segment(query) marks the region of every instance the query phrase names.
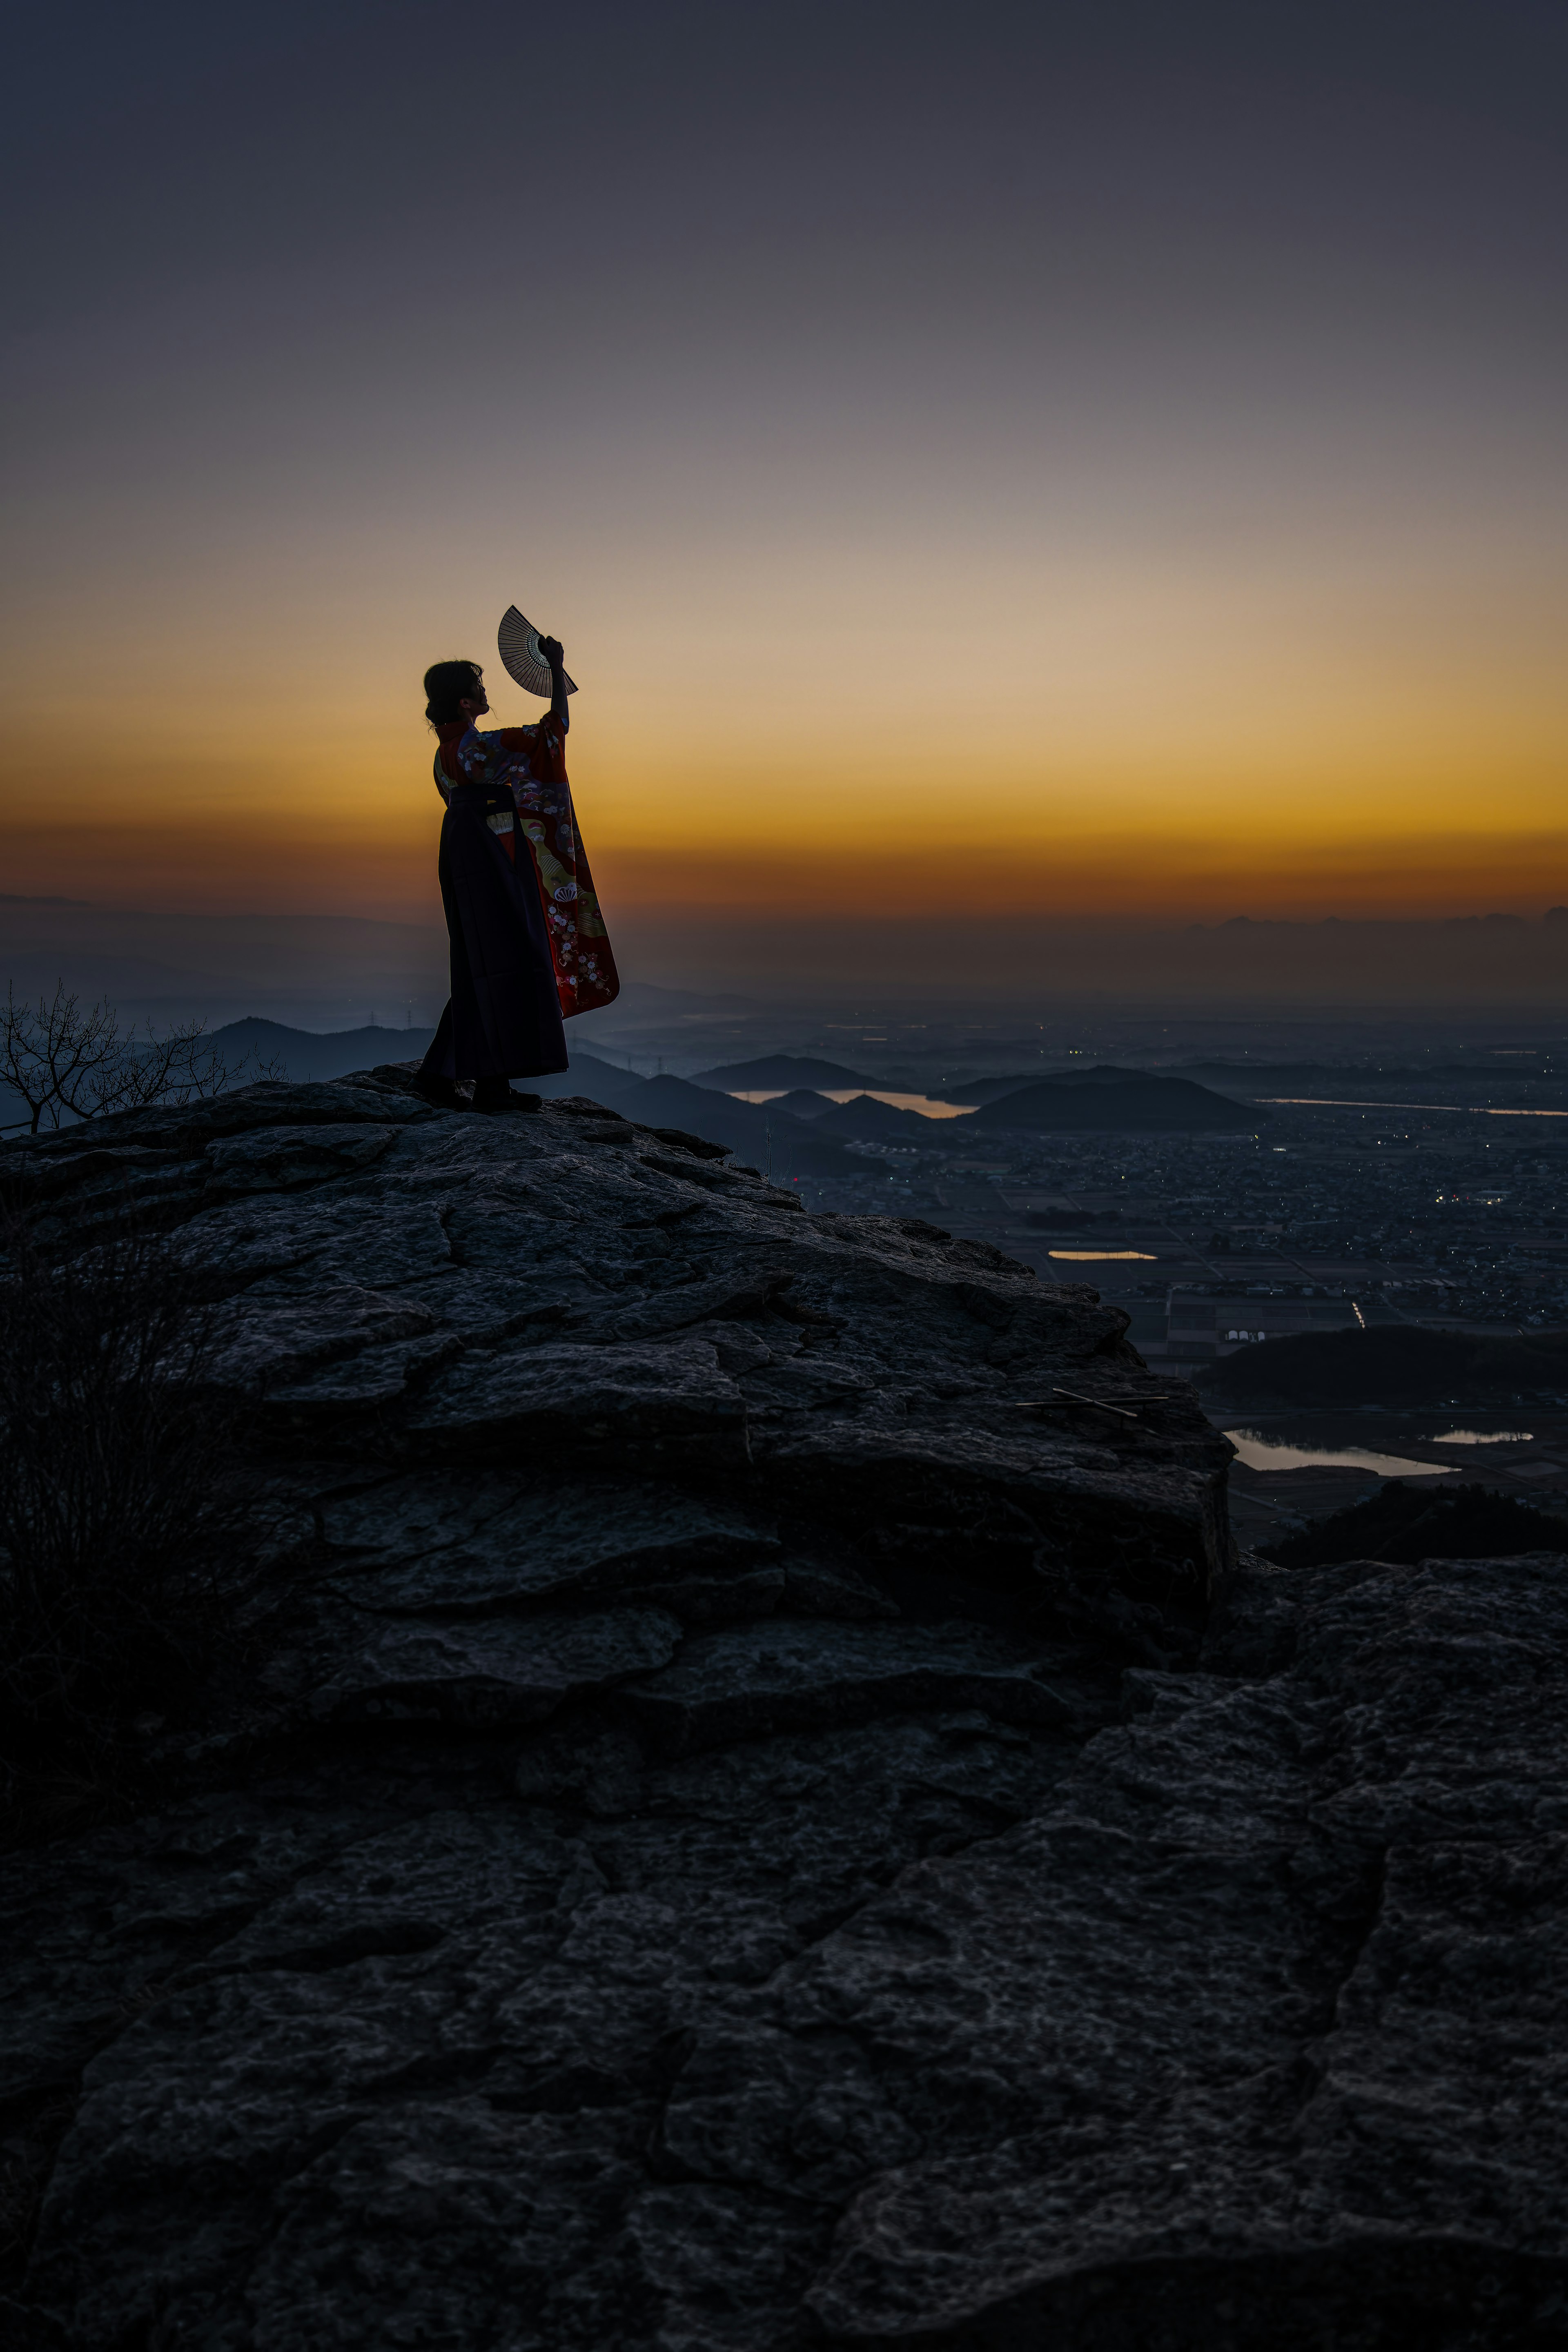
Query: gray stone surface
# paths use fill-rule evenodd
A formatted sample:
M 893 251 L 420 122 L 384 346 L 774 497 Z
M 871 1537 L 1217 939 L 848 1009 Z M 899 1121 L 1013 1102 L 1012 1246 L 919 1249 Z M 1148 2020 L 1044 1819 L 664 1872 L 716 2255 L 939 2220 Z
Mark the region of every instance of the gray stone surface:
M 407 1413 L 406 1427 L 415 1446 L 431 1457 L 509 1462 L 553 1452 L 599 1458 L 608 1465 L 648 1464 L 661 1452 L 673 1452 L 716 1468 L 742 1468 L 748 1458 L 745 1401 L 731 1376 L 721 1370 L 713 1348 L 681 1337 L 660 1345 L 578 1345 L 549 1343 L 460 1362 L 439 1377 Z
M 228 1288 L 226 1374 L 266 1452 L 282 1611 L 266 1657 L 204 1726 L 148 1735 L 166 1794 L 142 1817 L 9 1855 L 0 1866 L 0 2127 L 25 2254 L 3 2278 L 9 2336 L 58 2352 L 298 2352 L 400 2344 L 502 2352 L 792 2352 L 835 2346 L 950 2352 L 1482 2352 L 1568 2345 L 1566 1562 L 1558 1557 L 1274 1573 L 1228 1559 L 1222 1444 L 1179 1396 L 1103 1429 L 1019 1411 L 1056 1382 L 1153 1397 L 1114 1311 L 912 1222 L 809 1218 L 763 1183 L 578 1106 L 500 1120 L 429 1113 L 387 1073 L 374 1085 L 277 1089 L 49 1141 L 30 1213 L 56 1234 L 132 1202 Z
M 1259 2341 L 1270 2272 L 1298 2281 L 1305 2307 L 1279 2341 L 1409 2341 L 1451 2295 L 1455 2342 L 1560 2341 L 1566 2331 L 1568 2123 L 1560 2031 L 1564 1931 L 1563 1685 L 1568 1565 L 1553 1558 L 1300 1576 L 1292 1669 L 1260 1685 L 1192 1676 L 1162 1690 L 1129 1729 L 1095 1741 L 1046 1816 L 959 1871 L 926 1864 L 826 1946 L 792 1988 L 788 2007 L 797 2033 L 817 2020 L 878 2048 L 885 2082 L 919 2074 L 932 2154 L 862 2190 L 810 2299 L 834 2338 L 879 2344 L 981 2326 L 982 2343 L 1060 2331 L 1107 2268 L 1148 2263 L 1150 2284 L 1129 2306 L 1183 2342 L 1199 2340 L 1194 2298 L 1222 2280 Z M 977 1968 L 987 1984 L 985 2018 L 964 2032 L 960 2083 L 993 2082 L 996 2099 L 983 2118 L 963 2092 L 931 2102 L 922 2047 L 938 2013 L 948 2026 Z M 1375 2335 L 1358 2306 L 1383 2255 L 1405 2300 L 1409 2336 Z
M 623 1697 L 657 1749 L 673 1755 L 791 1728 L 864 1720 L 892 1712 L 977 1706 L 1003 1723 L 1071 1725 L 1076 1716 L 1071 1698 L 1053 1689 L 1038 1643 L 962 1622 L 900 1627 L 792 1621 L 730 1629 L 688 1641 L 676 1665 L 627 1685 Z
M 564 1618 L 547 1617 L 450 1623 L 405 1619 L 365 1622 L 360 1612 L 307 1700 L 317 1721 L 440 1721 L 479 1727 L 543 1721 L 568 1699 L 599 1692 L 621 1679 L 666 1665 L 680 1643 L 681 1624 L 667 1612 L 645 1608 Z
M 205 1155 L 211 1172 L 204 1188 L 204 1199 L 214 1202 L 266 1192 L 299 1188 L 373 1166 L 390 1147 L 395 1129 L 346 1123 L 259 1129 L 209 1143 Z
M 428 1614 L 482 1614 L 569 1598 L 587 1601 L 616 1593 L 740 1587 L 763 1568 L 776 1596 L 784 1589 L 784 1546 L 774 1522 L 722 1498 L 642 1482 L 447 1470 L 389 1479 L 329 1502 L 321 1513 L 323 1544 L 341 1591 L 364 1608 Z M 876 1589 L 860 1580 L 868 1599 Z

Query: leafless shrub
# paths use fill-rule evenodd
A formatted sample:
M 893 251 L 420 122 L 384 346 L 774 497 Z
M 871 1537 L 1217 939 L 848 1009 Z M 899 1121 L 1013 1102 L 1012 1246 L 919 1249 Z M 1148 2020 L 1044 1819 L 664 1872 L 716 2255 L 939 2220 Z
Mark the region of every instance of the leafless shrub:
M 212 1666 L 251 1582 L 253 1507 L 236 1459 L 234 1418 L 213 1391 L 216 1313 L 165 1239 L 124 1226 L 83 1255 L 63 1262 L 46 1257 L 16 1216 L 5 1227 L 0 1290 L 0 1739 L 11 1756 L 101 1749 L 139 1710 L 183 1711 Z
M 123 1028 L 106 999 L 87 1007 L 59 982 L 53 998 L 20 999 L 11 982 L 0 1015 L 0 1083 L 15 1090 L 27 1108 L 30 1131 L 156 1104 L 181 1107 L 194 1099 L 211 1097 L 244 1081 L 285 1076 L 281 1064 L 247 1054 L 233 1063 L 207 1040 L 205 1021 L 191 1021 L 159 1031 L 151 1024 Z

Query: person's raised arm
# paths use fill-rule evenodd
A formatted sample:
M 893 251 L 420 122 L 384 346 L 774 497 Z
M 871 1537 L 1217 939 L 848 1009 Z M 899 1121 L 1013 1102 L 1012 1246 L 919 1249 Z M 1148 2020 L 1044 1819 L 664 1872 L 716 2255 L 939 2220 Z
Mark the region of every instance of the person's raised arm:
M 566 688 L 563 647 L 561 642 L 551 637 L 539 638 L 540 652 L 551 668 L 552 689 L 551 709 L 552 717 L 557 720 L 563 737 L 569 730 L 568 691 Z

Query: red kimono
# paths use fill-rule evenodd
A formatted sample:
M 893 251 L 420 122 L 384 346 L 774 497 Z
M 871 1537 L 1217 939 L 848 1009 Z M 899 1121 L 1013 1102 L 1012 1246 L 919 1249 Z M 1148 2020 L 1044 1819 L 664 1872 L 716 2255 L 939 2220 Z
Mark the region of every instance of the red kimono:
M 447 800 L 456 782 L 482 783 L 491 788 L 495 804 L 485 820 L 515 866 L 518 830 L 526 838 L 546 920 L 563 1017 L 611 1003 L 618 993 L 618 979 L 586 857 L 577 835 L 565 763 L 563 733 L 552 714 L 535 725 L 482 732 L 462 722 L 437 730 L 440 744 L 435 765 L 437 786 Z
M 439 728 L 434 776 L 447 810 L 442 831 L 439 872 L 451 945 L 451 997 L 425 1065 L 427 1075 L 449 1078 L 539 1076 L 567 1067 L 561 1019 L 610 1003 L 618 994 L 618 977 L 585 856 L 577 839 L 560 725 L 551 714 L 535 726 L 480 732 L 463 720 Z M 520 833 L 529 855 L 517 856 Z

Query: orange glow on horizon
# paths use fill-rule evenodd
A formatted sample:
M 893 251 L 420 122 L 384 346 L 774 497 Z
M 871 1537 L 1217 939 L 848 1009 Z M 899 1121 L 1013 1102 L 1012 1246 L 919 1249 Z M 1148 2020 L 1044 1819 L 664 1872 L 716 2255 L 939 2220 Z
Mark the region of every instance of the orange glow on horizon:
M 626 740 L 604 751 L 583 724 L 574 776 L 581 822 L 606 908 L 642 915 L 732 912 L 791 919 L 1021 918 L 1215 920 L 1231 916 L 1435 915 L 1540 907 L 1568 897 L 1568 830 L 1544 760 L 1481 781 L 1468 761 L 1441 777 L 1273 775 L 1255 785 L 1241 778 L 1044 773 L 1000 747 L 975 746 L 971 774 L 955 782 L 939 759 L 827 763 L 825 774 L 782 773 L 763 747 L 738 745 L 729 765 L 711 746 L 687 767 Z M 252 743 L 239 758 L 220 746 L 136 758 L 22 761 L 24 773 L 52 771 L 47 793 L 16 793 L 5 831 L 7 872 L 13 890 L 154 908 L 359 913 L 440 919 L 434 863 L 440 819 L 426 743 L 405 725 L 369 730 L 343 744 Z
M 663 590 L 637 562 L 613 567 L 580 635 L 567 593 L 557 620 L 580 679 L 569 754 L 583 829 L 607 913 L 678 924 L 692 914 L 868 923 L 912 918 L 1215 921 L 1236 915 L 1428 915 L 1542 908 L 1568 898 L 1568 828 L 1562 796 L 1568 709 L 1552 618 L 1565 602 L 1554 559 L 1526 544 L 1486 545 L 1468 582 L 1371 542 L 1269 551 L 1077 548 L 1027 566 L 1014 553 L 944 551 L 972 617 L 963 665 L 931 636 L 927 579 L 889 523 L 876 550 L 814 548 L 749 551 L 743 569 L 709 578 L 689 556 L 665 569 L 683 641 L 702 647 L 699 681 L 682 688 L 647 618 Z M 510 556 L 449 594 L 440 547 L 412 542 L 395 578 L 340 575 L 292 604 L 276 580 L 257 586 L 249 612 L 185 589 L 119 614 L 62 713 L 17 701 L 0 812 L 9 889 L 156 908 L 372 914 L 439 922 L 435 867 L 440 814 L 416 684 L 429 656 L 466 646 L 485 663 L 500 726 L 537 717 L 487 649 L 513 580 Z M 27 682 L 49 676 L 60 615 L 42 608 L 15 658 Z M 168 698 L 172 643 L 187 689 Z

